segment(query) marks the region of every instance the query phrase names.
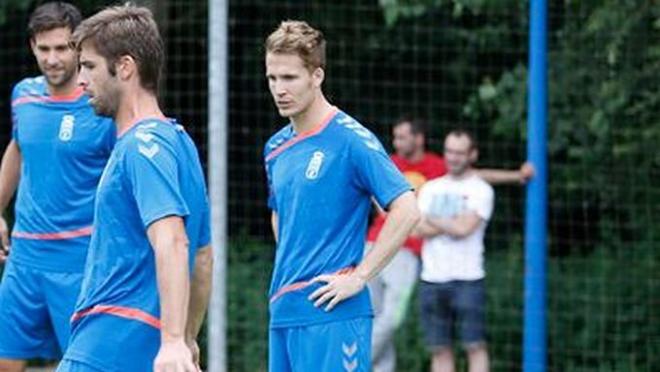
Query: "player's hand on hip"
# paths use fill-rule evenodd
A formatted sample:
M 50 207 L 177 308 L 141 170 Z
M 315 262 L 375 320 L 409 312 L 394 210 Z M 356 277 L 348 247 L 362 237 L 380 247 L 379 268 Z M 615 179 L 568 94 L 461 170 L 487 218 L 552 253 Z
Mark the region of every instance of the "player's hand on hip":
M 6 261 L 8 253 L 10 248 L 9 231 L 8 226 L 4 217 L 0 216 L 0 264 Z
M 183 339 L 173 341 L 163 342 L 157 355 L 154 361 L 154 372 L 197 372 L 199 371 L 198 367 L 194 364 L 191 351 Z
M 366 280 L 352 272 L 347 274 L 338 274 L 320 275 L 314 278 L 311 282 L 322 282 L 326 284 L 316 290 L 309 296 L 309 300 L 314 301 L 314 306 L 318 307 L 326 303 L 325 311 L 330 311 L 340 302 L 355 295 L 365 288 Z

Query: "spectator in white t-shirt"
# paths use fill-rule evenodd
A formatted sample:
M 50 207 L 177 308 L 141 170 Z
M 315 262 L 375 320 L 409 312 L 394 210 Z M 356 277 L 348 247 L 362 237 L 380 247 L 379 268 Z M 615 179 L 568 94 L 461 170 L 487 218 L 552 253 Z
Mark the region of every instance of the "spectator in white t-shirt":
M 492 214 L 494 201 L 494 192 L 491 186 L 480 178 L 471 167 L 478 155 L 475 141 L 467 131 L 455 130 L 447 135 L 444 145 L 444 154 L 449 174 L 428 182 L 419 191 L 418 201 L 423 217 L 415 232 L 424 238 L 422 253 L 422 267 L 420 293 L 421 320 L 426 344 L 432 354 L 431 372 L 454 371 L 454 358 L 452 350 L 452 334 L 456 331 L 467 354 L 470 372 L 489 371 L 489 363 L 485 335 L 485 300 L 483 255 L 484 251 L 483 239 L 487 224 Z

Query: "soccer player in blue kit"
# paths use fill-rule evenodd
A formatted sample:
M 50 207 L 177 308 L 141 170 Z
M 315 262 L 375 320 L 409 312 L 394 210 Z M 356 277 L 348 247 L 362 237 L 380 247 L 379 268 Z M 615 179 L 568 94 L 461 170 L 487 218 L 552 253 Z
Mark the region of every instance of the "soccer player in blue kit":
M 266 75 L 270 91 L 280 115 L 289 118 L 291 122 L 266 141 L 264 154 L 269 190 L 268 204 L 272 211 L 272 225 L 277 244 L 275 262 L 270 294 L 269 368 L 270 372 L 303 371 L 370 371 L 371 304 L 365 284 L 389 262 L 419 219 L 415 198 L 409 185 L 391 161 L 376 137 L 353 118 L 330 104 L 322 93 L 325 63 L 325 41 L 321 32 L 300 21 L 285 21 L 269 36 L 265 44 Z M 371 251 L 363 258 L 363 249 L 372 197 L 381 206 L 389 210 L 389 217 Z
M 131 372 L 156 371 L 189 372 L 198 371 L 196 338 L 207 306 L 210 291 L 211 261 L 209 214 L 204 177 L 195 145 L 180 124 L 164 117 L 157 100 L 158 85 L 164 58 L 164 46 L 152 14 L 147 8 L 128 5 L 106 8 L 80 24 L 71 39 L 79 54 L 80 67 L 79 81 L 91 98 L 90 103 L 98 114 L 113 117 L 117 127 L 118 138 L 98 187 L 92 236 L 81 291 L 72 320 L 72 332 L 69 346 L 58 368 L 58 372 L 101 371 Z
M 25 370 L 25 360 L 35 358 L 58 359 L 68 344 L 70 321 L 82 280 L 82 274 L 92 229 L 94 199 L 97 185 L 115 142 L 115 127 L 112 120 L 96 116 L 88 102 L 89 98 L 77 84 L 77 54 L 69 45 L 71 34 L 81 20 L 81 14 L 73 5 L 61 2 L 50 2 L 36 8 L 30 17 L 28 28 L 31 48 L 42 75 L 24 79 L 14 86 L 11 100 L 13 128 L 11 140 L 5 151 L 0 169 L 0 210 L 4 211 L 18 187 L 15 205 L 15 221 L 11 238 L 11 254 L 7 255 L 9 248 L 8 230 L 5 220 L 0 217 L 0 232 L 2 243 L 0 262 L 7 261 L 0 287 L 0 372 L 12 372 Z

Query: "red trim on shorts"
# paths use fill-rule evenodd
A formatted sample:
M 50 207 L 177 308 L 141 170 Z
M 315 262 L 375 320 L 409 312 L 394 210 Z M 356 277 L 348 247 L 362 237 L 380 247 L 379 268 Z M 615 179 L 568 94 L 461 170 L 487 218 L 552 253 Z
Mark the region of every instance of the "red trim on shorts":
M 29 239 L 38 240 L 60 240 L 69 239 L 86 236 L 90 236 L 92 233 L 92 226 L 88 226 L 75 230 L 69 231 L 65 231 L 53 233 L 33 233 L 16 231 L 12 232 L 12 237 L 17 238 Z
M 87 309 L 74 313 L 71 319 L 72 323 L 77 321 L 86 316 L 96 314 L 107 314 L 138 321 L 149 325 L 157 329 L 161 328 L 160 320 L 157 318 L 141 310 L 134 308 L 109 305 L 97 305 Z
M 12 107 L 14 107 L 23 104 L 37 102 L 74 102 L 81 98 L 84 94 L 83 88 L 79 86 L 80 87 L 76 87 L 72 93 L 65 95 L 56 95 L 44 96 L 30 95 L 17 98 L 11 102 Z
M 283 287 L 278 290 L 270 299 L 270 303 L 274 302 L 285 294 L 305 288 L 314 283 L 312 279 L 308 281 L 302 281 L 293 283 Z M 354 267 L 346 267 L 335 272 L 329 275 L 341 275 L 351 273 L 354 269 Z
M 337 114 L 338 110 L 336 107 L 332 107 L 332 111 L 322 120 L 320 124 L 313 129 L 306 132 L 301 133 L 294 137 L 290 139 L 286 142 L 270 153 L 266 156 L 265 161 L 269 161 L 281 153 L 288 148 L 303 140 L 313 136 L 323 131 L 328 124 L 334 117 Z

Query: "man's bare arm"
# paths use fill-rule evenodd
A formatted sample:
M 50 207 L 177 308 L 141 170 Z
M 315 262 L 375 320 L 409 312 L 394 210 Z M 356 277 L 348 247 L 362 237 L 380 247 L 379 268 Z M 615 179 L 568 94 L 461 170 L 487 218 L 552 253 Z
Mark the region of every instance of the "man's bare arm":
M 19 147 L 15 141 L 11 140 L 4 153 L 0 167 L 0 241 L 3 245 L 0 248 L 0 263 L 6 259 L 6 250 L 10 246 L 9 237 L 9 229 L 5 220 L 3 214 L 16 190 L 20 179 L 20 171 L 22 160 L 22 156 Z
M 271 217 L 271 226 L 273 231 L 273 235 L 276 242 L 278 241 L 278 216 L 276 212 L 272 212 Z
M 483 219 L 473 211 L 469 211 L 452 218 L 429 218 L 427 222 L 434 226 L 444 234 L 448 235 L 454 238 L 465 238 L 474 232 L 479 226 Z
M 400 196 L 391 203 L 386 221 L 373 247 L 359 265 L 350 274 L 342 275 L 321 275 L 315 278 L 314 281 L 327 283 L 309 296 L 310 300 L 314 301 L 315 307 L 327 303 L 325 310 L 329 311 L 340 302 L 358 293 L 363 289 L 367 282 L 385 267 L 396 253 L 419 220 L 420 216 L 415 197 L 413 193 L 409 191 Z
M 156 270 L 161 317 L 161 346 L 154 362 L 154 371 L 163 371 L 171 369 L 185 371 L 195 371 L 199 369 L 194 365 L 191 351 L 185 341 L 185 333 L 187 321 L 190 292 L 190 285 L 188 259 L 189 243 L 182 218 L 178 216 L 170 216 L 159 220 L 151 224 L 146 231 L 155 254 Z
M 531 163 L 526 162 L 522 164 L 518 170 L 487 169 L 474 169 L 480 177 L 487 182 L 493 185 L 504 184 L 524 184 L 532 178 L 534 174 L 534 169 Z
M 193 354 L 193 360 L 199 364 L 199 349 L 196 340 L 202 325 L 208 306 L 211 292 L 212 282 L 213 258 L 212 250 L 210 245 L 198 249 L 196 254 L 190 292 L 190 299 L 188 309 L 188 317 L 185 334 L 186 342 L 190 348 Z

